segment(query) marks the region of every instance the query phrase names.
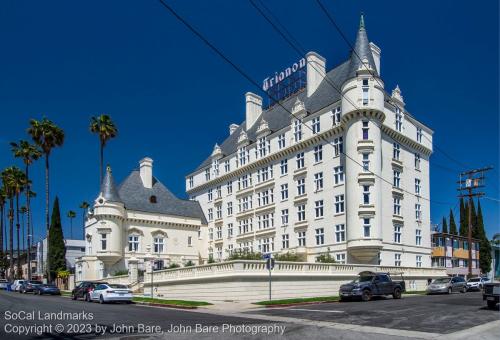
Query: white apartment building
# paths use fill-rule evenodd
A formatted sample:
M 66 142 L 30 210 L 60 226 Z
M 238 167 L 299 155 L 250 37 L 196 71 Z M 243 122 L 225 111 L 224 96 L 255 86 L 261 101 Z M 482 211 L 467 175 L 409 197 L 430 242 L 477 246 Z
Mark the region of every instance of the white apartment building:
M 211 155 L 186 177 L 186 190 L 191 199 L 199 202 L 208 221 L 208 255 L 220 261 L 237 249 L 268 253 L 300 252 L 309 262 L 329 251 L 339 263 L 375 264 L 414 267 L 431 267 L 429 161 L 432 150 L 432 131 L 407 111 L 398 86 L 390 94 L 385 91 L 380 66 L 382 50 L 369 40 L 362 17 L 353 52 L 348 60 L 327 72 L 325 58 L 311 51 L 304 60 L 266 80 L 263 87 L 268 90 L 300 70 L 303 63 L 304 84 L 289 82 L 288 92 L 280 102 L 265 108 L 261 97 L 252 93 L 245 94 L 245 119 L 240 125 L 230 124 L 228 136 L 220 145 L 216 144 Z
M 155 269 L 162 269 L 170 264 L 185 265 L 190 261 L 194 264 L 202 264 L 207 260 L 206 247 L 206 234 L 207 224 L 199 203 L 178 198 L 163 185 L 153 174 L 153 159 L 145 158 L 140 161 L 140 168 L 133 171 L 120 185 L 116 187 L 110 168 L 108 166 L 100 191 L 88 216 L 85 227 L 85 255 L 76 261 L 76 281 L 98 279 L 114 275 L 117 271 L 130 270 L 131 265 L 140 271 L 150 271 L 153 264 Z

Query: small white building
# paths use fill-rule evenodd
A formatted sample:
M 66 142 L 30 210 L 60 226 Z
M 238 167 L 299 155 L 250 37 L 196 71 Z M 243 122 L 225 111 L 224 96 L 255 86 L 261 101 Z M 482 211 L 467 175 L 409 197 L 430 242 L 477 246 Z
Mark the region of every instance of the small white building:
M 65 239 L 66 257 L 66 266 L 68 270 L 73 270 L 75 266 L 76 259 L 84 255 L 85 255 L 85 240 Z M 36 243 L 36 263 L 36 271 L 33 272 L 38 276 L 42 277 L 45 272 L 46 267 L 47 251 L 47 238 L 46 238 Z
M 88 216 L 85 228 L 85 243 L 86 253 L 76 263 L 76 281 L 104 278 L 128 269 L 132 262 L 139 271 L 146 270 L 152 261 L 157 270 L 173 264 L 184 265 L 190 261 L 194 264 L 202 263 L 207 260 L 206 245 L 206 230 L 207 223 L 202 210 L 198 202 L 180 199 L 174 196 L 153 174 L 153 159 L 145 158 L 140 161 L 140 169 L 132 171 L 128 177 L 118 186 L 116 186 L 109 165 L 104 178 L 100 192 Z

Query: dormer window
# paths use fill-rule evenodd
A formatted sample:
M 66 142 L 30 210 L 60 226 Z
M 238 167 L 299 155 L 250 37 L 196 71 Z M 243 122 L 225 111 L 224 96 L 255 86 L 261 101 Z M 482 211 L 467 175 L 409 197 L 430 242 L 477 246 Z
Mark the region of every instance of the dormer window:
M 258 139 L 256 153 L 257 158 L 261 158 L 266 156 L 270 151 L 270 145 L 266 137 L 262 137 Z
M 149 199 L 150 203 L 154 203 L 153 204 L 157 203 L 157 197 L 155 195 L 151 195 Z

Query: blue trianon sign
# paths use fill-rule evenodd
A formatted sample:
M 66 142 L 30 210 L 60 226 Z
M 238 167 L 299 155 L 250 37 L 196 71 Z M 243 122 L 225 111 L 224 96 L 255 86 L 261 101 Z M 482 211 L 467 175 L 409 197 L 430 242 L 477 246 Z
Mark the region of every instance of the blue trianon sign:
M 270 107 L 300 90 L 306 86 L 307 75 L 306 72 L 306 59 L 302 58 L 297 62 L 293 63 L 291 66 L 280 72 L 275 72 L 274 76 L 268 77 L 264 79 L 262 88 L 267 94 L 267 107 Z

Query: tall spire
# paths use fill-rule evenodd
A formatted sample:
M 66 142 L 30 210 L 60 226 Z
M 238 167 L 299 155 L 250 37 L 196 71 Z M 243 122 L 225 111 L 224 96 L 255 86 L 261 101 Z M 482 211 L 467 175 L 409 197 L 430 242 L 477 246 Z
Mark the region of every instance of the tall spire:
M 351 53 L 350 62 L 349 77 L 355 77 L 358 70 L 361 69 L 366 70 L 367 66 L 373 70 L 370 71 L 374 74 L 377 74 L 377 72 L 373 56 L 371 51 L 370 44 L 368 39 L 367 34 L 364 18 L 364 14 L 362 12 L 360 18 L 360 23 L 353 51 Z
M 359 29 L 362 30 L 360 29 L 365 29 L 364 16 L 363 12 L 361 12 L 360 21 Z
M 121 202 L 112 174 L 111 167 L 108 165 L 106 169 L 106 173 L 105 176 L 101 185 L 101 193 L 102 197 L 108 201 L 117 202 Z

